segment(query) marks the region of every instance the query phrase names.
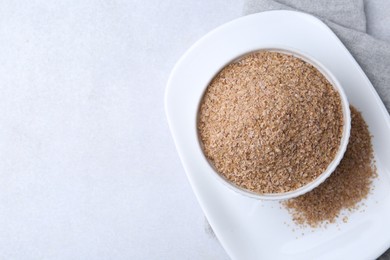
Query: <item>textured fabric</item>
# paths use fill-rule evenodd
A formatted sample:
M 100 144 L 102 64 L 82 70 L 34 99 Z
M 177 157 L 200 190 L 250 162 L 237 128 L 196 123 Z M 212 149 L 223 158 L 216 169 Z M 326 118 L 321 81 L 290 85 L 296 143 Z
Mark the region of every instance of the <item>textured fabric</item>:
M 288 0 L 280 0 L 276 1 L 270 0 L 247 0 L 244 9 L 244 14 L 248 14 L 270 10 L 296 10 L 314 14 L 325 22 L 336 34 L 350 51 L 362 68 L 376 89 L 383 101 L 388 111 L 390 111 L 390 43 L 385 42 L 374 38 L 366 33 L 366 20 L 363 0 L 321 0 L 317 1 L 303 0 L 298 1 Z
M 345 0 L 339 1 L 341 0 L 304 0 L 294 1 L 288 0 L 268 1 L 247 0 L 244 11 L 246 14 L 275 9 L 284 9 L 301 10 L 314 15 L 322 19 L 325 19 L 343 26 L 349 27 L 349 28 L 363 32 L 366 32 L 366 17 L 364 11 L 364 5 L 363 1 Z

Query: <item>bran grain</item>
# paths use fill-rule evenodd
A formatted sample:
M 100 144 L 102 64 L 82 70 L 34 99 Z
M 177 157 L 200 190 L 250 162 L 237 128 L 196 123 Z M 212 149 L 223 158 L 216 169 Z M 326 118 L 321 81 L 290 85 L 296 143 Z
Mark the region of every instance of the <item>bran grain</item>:
M 308 63 L 291 55 L 267 51 L 262 51 L 249 54 L 222 69 L 208 86 L 201 103 L 198 116 L 198 130 L 204 153 L 217 172 L 231 182 L 240 187 L 260 194 L 288 192 L 299 188 L 311 182 L 321 175 L 334 158 L 338 150 L 342 134 L 343 120 L 341 100 L 339 94 L 319 71 Z

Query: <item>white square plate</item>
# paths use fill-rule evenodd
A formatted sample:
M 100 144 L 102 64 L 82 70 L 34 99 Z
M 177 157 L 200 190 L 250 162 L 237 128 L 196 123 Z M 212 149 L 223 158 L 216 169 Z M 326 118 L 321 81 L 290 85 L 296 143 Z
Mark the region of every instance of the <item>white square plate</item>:
M 377 257 L 390 246 L 390 118 L 378 95 L 362 70 L 348 51 L 331 30 L 317 18 L 303 13 L 288 11 L 271 11 L 247 16 L 233 21 L 222 26 L 209 33 L 192 46 L 177 63 L 171 74 L 166 91 L 166 112 L 173 137 L 179 154 L 193 190 L 213 230 L 230 257 L 234 259 L 372 259 Z M 375 181 L 375 188 L 366 201 L 365 211 L 351 213 L 348 223 L 341 223 L 330 225 L 326 228 L 312 229 L 295 228 L 295 233 L 292 229 L 291 217 L 284 208 L 280 208 L 279 203 L 260 201 L 244 197 L 227 188 L 216 179 L 210 166 L 203 155 L 197 138 L 196 121 L 198 106 L 205 88 L 216 73 L 229 62 L 250 51 L 265 48 L 283 46 L 299 50 L 315 58 L 331 71 L 342 85 L 350 102 L 362 112 L 372 134 L 375 157 L 379 176 Z

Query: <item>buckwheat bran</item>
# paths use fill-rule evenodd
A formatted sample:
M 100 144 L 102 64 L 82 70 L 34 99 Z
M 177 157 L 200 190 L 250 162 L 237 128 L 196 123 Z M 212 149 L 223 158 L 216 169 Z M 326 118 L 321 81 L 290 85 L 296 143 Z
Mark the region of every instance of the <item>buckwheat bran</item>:
M 198 117 L 198 130 L 204 153 L 217 172 L 231 182 L 242 188 L 261 194 L 268 193 L 282 193 L 297 189 L 315 180 L 327 167 L 334 158 L 339 147 L 342 134 L 343 120 L 341 101 L 339 94 L 330 83 L 316 68 L 304 61 L 291 55 L 267 51 L 262 51 L 247 55 L 223 68 L 208 86 L 200 106 Z
M 352 210 L 356 208 L 359 202 L 369 194 L 372 181 L 377 175 L 373 157 L 373 151 L 371 143 L 371 138 L 368 127 L 360 113 L 355 108 L 351 106 L 351 133 L 347 150 L 340 164 L 327 180 L 312 191 L 297 198 L 286 201 L 282 203 L 289 211 L 292 215 L 293 219 L 297 224 L 308 225 L 314 227 L 318 226 L 325 222 L 334 222 L 340 216 L 340 212 L 344 209 Z M 348 222 L 348 216 L 342 218 L 343 222 Z

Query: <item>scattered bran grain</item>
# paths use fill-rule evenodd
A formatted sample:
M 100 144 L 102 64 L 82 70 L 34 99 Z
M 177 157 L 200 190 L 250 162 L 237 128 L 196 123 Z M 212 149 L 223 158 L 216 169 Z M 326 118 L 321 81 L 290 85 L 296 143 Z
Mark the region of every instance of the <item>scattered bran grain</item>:
M 288 209 L 296 223 L 300 225 L 308 225 L 312 227 L 316 227 L 326 222 L 333 223 L 339 217 L 342 210 L 345 209 L 352 211 L 357 208 L 358 203 L 368 195 L 370 191 L 373 178 L 377 176 L 376 169 L 374 164 L 373 151 L 371 143 L 371 137 L 367 126 L 360 112 L 351 106 L 351 133 L 347 150 L 340 164 L 327 180 L 312 191 L 294 199 L 288 200 L 281 203 Z M 344 216 L 342 222 L 348 222 L 348 217 Z
M 198 116 L 198 130 L 204 153 L 217 172 L 231 182 L 242 188 L 261 194 L 270 193 L 281 193 L 291 191 L 301 187 L 316 179 L 327 167 L 336 155 L 342 135 L 343 119 L 341 101 L 339 94 L 319 71 L 307 62 L 290 55 L 267 51 L 262 51 L 249 54 L 223 68 L 208 86 L 201 103 Z

